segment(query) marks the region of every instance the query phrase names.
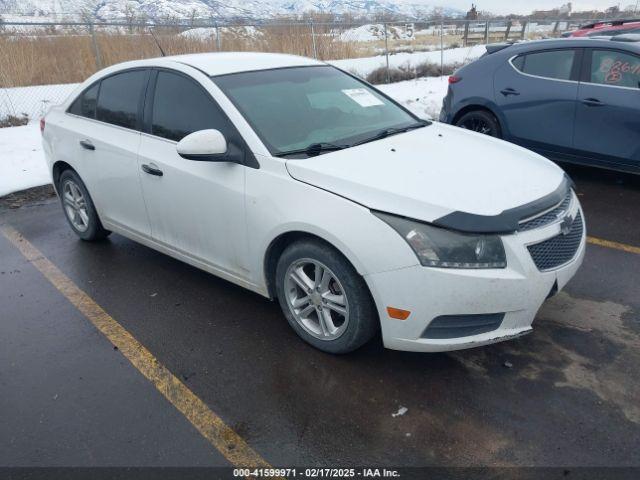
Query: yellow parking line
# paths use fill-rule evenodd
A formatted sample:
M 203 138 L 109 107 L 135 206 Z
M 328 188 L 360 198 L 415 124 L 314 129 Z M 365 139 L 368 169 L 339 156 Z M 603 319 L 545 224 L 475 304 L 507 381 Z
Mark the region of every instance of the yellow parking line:
M 227 460 L 238 467 L 272 468 L 269 464 L 199 398 L 164 366 L 137 340 L 124 328 L 109 315 L 16 230 L 8 225 L 0 226 L 0 231 L 22 254 L 34 266 L 99 330 L 106 336 L 131 363 L 139 371 L 160 391 Z
M 640 247 L 634 246 L 612 241 L 602 239 L 594 237 L 587 237 L 588 243 L 599 246 L 618 250 L 630 253 L 636 254 L 640 254 Z

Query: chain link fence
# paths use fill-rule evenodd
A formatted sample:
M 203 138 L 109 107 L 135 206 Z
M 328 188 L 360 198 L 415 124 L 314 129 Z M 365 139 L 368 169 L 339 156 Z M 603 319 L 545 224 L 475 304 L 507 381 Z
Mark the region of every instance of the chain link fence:
M 484 51 L 483 45 L 495 42 L 555 37 L 578 26 L 566 20 L 524 21 L 441 21 L 364 23 L 303 21 L 282 23 L 224 24 L 201 22 L 194 24 L 93 23 L 77 22 L 55 23 L 1 23 L 0 29 L 0 126 L 15 126 L 39 119 L 51 105 L 63 101 L 78 83 L 102 68 L 124 61 L 168 55 L 225 51 L 253 51 L 290 53 L 329 61 L 374 83 L 388 83 L 426 76 L 440 76 L 450 74 L 455 68 L 479 57 Z

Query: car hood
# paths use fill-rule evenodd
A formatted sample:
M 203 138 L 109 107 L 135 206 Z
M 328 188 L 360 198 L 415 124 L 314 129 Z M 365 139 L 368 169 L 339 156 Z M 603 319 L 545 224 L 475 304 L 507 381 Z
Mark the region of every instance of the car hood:
M 455 212 L 486 217 L 495 217 L 507 211 L 536 201 L 557 191 L 565 178 L 564 172 L 553 163 L 534 153 L 503 141 L 454 127 L 436 123 L 429 126 L 348 149 L 305 159 L 288 160 L 286 164 L 288 172 L 293 178 L 344 197 L 372 209 L 430 222 Z

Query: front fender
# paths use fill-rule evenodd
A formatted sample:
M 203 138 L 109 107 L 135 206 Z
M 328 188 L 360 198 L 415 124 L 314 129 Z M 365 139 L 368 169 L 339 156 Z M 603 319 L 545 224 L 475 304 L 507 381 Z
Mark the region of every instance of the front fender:
M 316 187 L 298 181 L 289 176 L 283 164 L 278 172 L 269 171 L 268 160 L 261 160 L 261 170 L 247 169 L 246 185 L 247 211 L 247 225 L 251 225 L 249 236 L 248 268 L 255 283 L 266 288 L 265 259 L 270 246 L 281 235 L 292 232 L 299 232 L 315 236 L 331 244 L 343 254 L 362 276 L 418 264 L 417 258 L 409 246 L 392 228 L 372 214 L 369 209 L 352 201 Z

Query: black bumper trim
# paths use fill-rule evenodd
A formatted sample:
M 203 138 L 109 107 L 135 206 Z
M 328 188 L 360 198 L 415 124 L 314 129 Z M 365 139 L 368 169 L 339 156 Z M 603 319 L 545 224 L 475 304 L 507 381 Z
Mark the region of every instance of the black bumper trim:
M 422 339 L 447 339 L 465 337 L 476 335 L 493 331 L 498 329 L 502 323 L 505 313 L 498 313 L 494 314 L 445 315 L 434 318 L 421 335 Z
M 555 191 L 537 200 L 521 206 L 506 210 L 499 214 L 494 216 L 490 216 L 480 215 L 457 211 L 444 216 L 432 222 L 435 225 L 445 228 L 463 232 L 476 233 L 511 233 L 517 231 L 521 220 L 531 217 L 552 207 L 561 202 L 566 196 L 573 183 L 566 174 L 564 179 Z

